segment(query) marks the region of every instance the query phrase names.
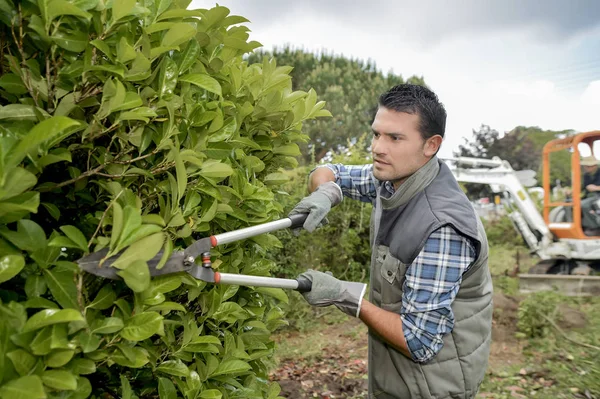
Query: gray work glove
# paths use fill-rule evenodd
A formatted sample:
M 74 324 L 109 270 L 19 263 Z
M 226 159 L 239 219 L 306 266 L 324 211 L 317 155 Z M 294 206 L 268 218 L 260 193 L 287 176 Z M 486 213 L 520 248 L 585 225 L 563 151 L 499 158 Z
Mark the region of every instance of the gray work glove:
M 359 317 L 361 303 L 366 290 L 366 284 L 338 280 L 329 273 L 325 273 L 309 269 L 308 271 L 299 275 L 297 279 L 299 282 L 303 279 L 308 280 L 312 282 L 311 290 L 302 294 L 309 304 L 320 307 L 334 305 L 343 312 L 351 316 Z
M 341 189 L 336 183 L 331 181 L 318 186 L 317 189 L 308 196 L 303 198 L 290 212 L 288 216 L 296 214 L 308 213 L 309 215 L 302 226 L 308 231 L 312 232 L 318 227 L 328 224 L 326 216 L 332 207 L 338 204 L 342 201 L 343 195 Z M 296 235 L 299 232 L 295 231 Z

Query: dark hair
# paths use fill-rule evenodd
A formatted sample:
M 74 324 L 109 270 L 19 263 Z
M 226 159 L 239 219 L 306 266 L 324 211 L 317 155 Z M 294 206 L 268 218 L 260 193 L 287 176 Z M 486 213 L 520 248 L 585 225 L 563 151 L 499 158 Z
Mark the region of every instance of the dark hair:
M 393 111 L 419 115 L 419 130 L 423 139 L 425 140 L 436 135 L 444 137 L 446 121 L 446 110 L 434 92 L 423 86 L 411 84 L 400 84 L 392 88 L 388 91 L 382 94 L 379 99 L 379 105 Z

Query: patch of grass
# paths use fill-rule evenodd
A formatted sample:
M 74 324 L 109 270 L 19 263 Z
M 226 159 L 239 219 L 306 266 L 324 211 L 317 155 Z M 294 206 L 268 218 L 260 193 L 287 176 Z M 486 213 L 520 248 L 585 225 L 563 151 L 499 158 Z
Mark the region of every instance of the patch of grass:
M 525 272 L 539 261 L 537 257 L 529 254 L 529 249 L 521 245 L 516 246 L 512 245 L 498 245 L 494 246 L 490 246 L 488 265 L 493 276 L 498 276 L 513 272 L 518 265 L 521 272 Z
M 478 398 L 491 398 L 497 399 L 514 398 L 554 398 L 558 399 L 575 398 L 600 398 L 600 350 L 592 348 L 600 346 L 600 298 L 577 298 L 561 297 L 560 305 L 566 305 L 585 314 L 588 323 L 584 328 L 559 331 L 554 325 L 545 337 L 527 339 L 523 355 L 526 360 L 521 364 L 512 365 L 489 373 L 483 383 Z M 554 322 L 557 326 L 561 318 L 556 314 Z

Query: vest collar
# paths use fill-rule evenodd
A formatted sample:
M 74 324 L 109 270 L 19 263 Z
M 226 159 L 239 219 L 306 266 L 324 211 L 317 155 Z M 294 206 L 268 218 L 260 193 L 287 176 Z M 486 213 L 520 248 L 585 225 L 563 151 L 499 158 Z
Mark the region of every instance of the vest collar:
M 384 196 L 380 196 L 381 203 L 383 209 L 393 209 L 401 206 L 407 203 L 416 195 L 427 187 L 434 179 L 437 175 L 440 167 L 439 162 L 435 155 L 432 159 L 414 173 L 404 182 L 400 186 L 390 197 L 386 198 Z

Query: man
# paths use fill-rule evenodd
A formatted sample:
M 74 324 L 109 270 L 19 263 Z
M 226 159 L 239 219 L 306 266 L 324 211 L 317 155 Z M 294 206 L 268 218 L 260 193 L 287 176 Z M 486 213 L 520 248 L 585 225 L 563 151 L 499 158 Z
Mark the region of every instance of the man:
M 593 156 L 589 156 L 583 158 L 580 163 L 584 170 L 583 184 L 584 192 L 584 197 L 588 197 L 592 194 L 595 194 L 600 191 L 600 168 L 598 168 L 598 160 Z
M 446 111 L 433 92 L 421 86 L 402 84 L 381 95 L 378 110 L 372 125 L 373 135 L 372 148 L 373 164 L 357 166 L 331 164 L 316 168 L 309 177 L 309 194 L 289 214 L 310 213 L 303 227 L 310 232 L 323 223 L 330 208 L 340 202 L 344 196 L 374 204 L 371 225 L 371 240 L 372 252 L 369 300 L 363 298 L 364 288 L 338 280 L 329 274 L 311 270 L 298 277 L 312 281 L 312 290 L 304 295 L 307 301 L 316 306 L 335 305 L 347 314 L 358 317 L 369 327 L 369 398 L 474 398 L 483 379 L 487 365 L 491 338 L 492 304 L 492 282 L 487 263 L 488 247 L 485 232 L 471 205 L 446 165 L 438 160 L 436 156 L 444 136 Z
M 600 227 L 600 218 L 597 213 L 597 207 L 596 203 L 598 199 L 598 195 L 600 191 L 600 168 L 598 168 L 598 160 L 593 156 L 588 156 L 581 159 L 580 164 L 584 170 L 583 181 L 583 187 L 581 199 L 582 223 L 582 227 L 586 235 L 598 235 Z

